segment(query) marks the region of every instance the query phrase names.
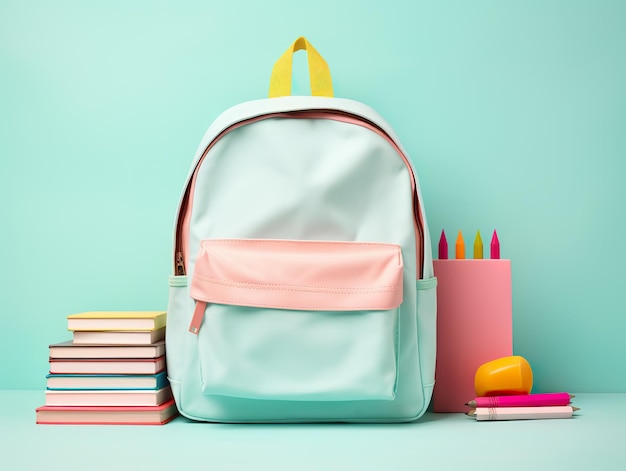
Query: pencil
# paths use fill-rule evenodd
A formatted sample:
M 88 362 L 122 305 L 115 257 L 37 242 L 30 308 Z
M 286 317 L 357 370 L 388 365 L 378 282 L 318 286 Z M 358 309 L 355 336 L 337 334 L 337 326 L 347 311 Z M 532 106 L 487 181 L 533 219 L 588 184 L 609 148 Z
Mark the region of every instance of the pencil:
M 477 231 L 474 243 L 474 259 L 483 259 L 483 244 L 479 229 Z
M 465 245 L 464 240 L 461 232 L 460 229 L 457 238 L 455 247 L 456 249 L 456 259 L 465 259 Z
M 541 406 L 537 407 L 501 407 L 477 408 L 471 410 L 465 414 L 479 421 L 525 420 L 538 419 L 548 419 L 571 418 L 574 412 L 580 410 L 580 408 L 569 406 L 548 406 L 544 407 Z
M 443 260 L 444 259 L 448 259 L 448 245 L 445 233 L 443 229 L 442 230 L 438 247 L 438 258 Z
M 517 395 L 501 396 L 495 396 L 477 397 L 465 404 L 471 408 L 479 407 L 519 407 L 542 406 L 563 406 L 568 405 L 574 396 L 565 392 L 558 393 L 544 393 Z
M 500 245 L 497 233 L 495 229 L 494 230 L 490 245 L 490 251 L 491 259 L 500 259 Z

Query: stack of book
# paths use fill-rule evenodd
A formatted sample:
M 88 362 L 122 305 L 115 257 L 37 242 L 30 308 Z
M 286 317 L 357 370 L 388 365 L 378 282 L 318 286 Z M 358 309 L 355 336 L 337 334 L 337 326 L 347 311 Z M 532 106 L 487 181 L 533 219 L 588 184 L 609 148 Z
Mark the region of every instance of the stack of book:
M 473 409 L 465 414 L 479 421 L 514 420 L 541 419 L 570 418 L 580 409 L 569 404 L 574 396 L 562 391 L 562 393 L 549 393 L 502 396 L 478 397 L 465 404 Z
M 68 316 L 68 330 L 73 331 L 73 340 L 50 345 L 50 373 L 47 377 L 47 384 L 45 405 L 36 409 L 37 424 L 163 424 L 173 419 L 177 414 L 166 372 L 165 349 L 165 327 L 166 313 L 162 311 L 113 311 L 109 312 L 87 312 Z

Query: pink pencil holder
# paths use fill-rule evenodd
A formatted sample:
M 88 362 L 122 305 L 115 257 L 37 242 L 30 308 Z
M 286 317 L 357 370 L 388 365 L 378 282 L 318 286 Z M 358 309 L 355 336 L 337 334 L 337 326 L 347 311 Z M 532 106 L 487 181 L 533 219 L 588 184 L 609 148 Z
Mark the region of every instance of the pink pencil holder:
M 500 259 L 452 259 L 448 260 L 434 260 L 434 271 L 438 280 L 437 297 L 438 312 L 437 317 L 437 352 L 433 401 L 433 412 L 464 412 L 468 410 L 465 404 L 475 397 L 474 380 L 476 371 L 480 365 L 497 358 L 512 355 L 512 293 L 510 260 Z

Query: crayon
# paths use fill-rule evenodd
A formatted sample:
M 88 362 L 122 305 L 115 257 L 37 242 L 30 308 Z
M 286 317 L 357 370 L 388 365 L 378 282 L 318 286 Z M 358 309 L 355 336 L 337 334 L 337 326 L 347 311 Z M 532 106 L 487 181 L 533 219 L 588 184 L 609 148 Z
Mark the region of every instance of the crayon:
M 499 396 L 476 397 L 465 405 L 473 408 L 480 407 L 520 407 L 543 406 L 563 406 L 568 405 L 574 396 L 564 392 L 559 393 L 527 394 L 521 395 Z
M 480 234 L 479 230 L 477 230 L 477 231 L 474 243 L 474 259 L 483 259 L 483 243 Z
M 498 237 L 495 228 L 492 237 L 490 246 L 491 252 L 491 259 L 499 259 L 500 257 L 500 245 Z
M 546 407 L 499 407 L 477 408 L 465 413 L 469 416 L 473 417 L 478 421 L 520 420 L 537 419 L 548 419 L 571 418 L 573 413 L 581 409 L 570 406 L 548 406 Z
M 445 234 L 444 230 L 442 228 L 442 230 L 439 242 L 438 251 L 438 258 L 441 259 L 448 259 L 448 243 Z
M 463 232 L 459 231 L 456 242 L 456 259 L 465 259 L 465 246 L 463 238 L 462 233 Z

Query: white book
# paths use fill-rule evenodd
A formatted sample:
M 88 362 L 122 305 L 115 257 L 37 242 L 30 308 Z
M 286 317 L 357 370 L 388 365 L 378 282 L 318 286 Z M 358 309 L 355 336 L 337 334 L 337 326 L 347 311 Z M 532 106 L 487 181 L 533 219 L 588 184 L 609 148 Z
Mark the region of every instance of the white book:
M 73 343 L 81 345 L 88 344 L 113 345 L 149 345 L 165 338 L 165 328 L 151 331 L 74 331 L 73 336 Z

